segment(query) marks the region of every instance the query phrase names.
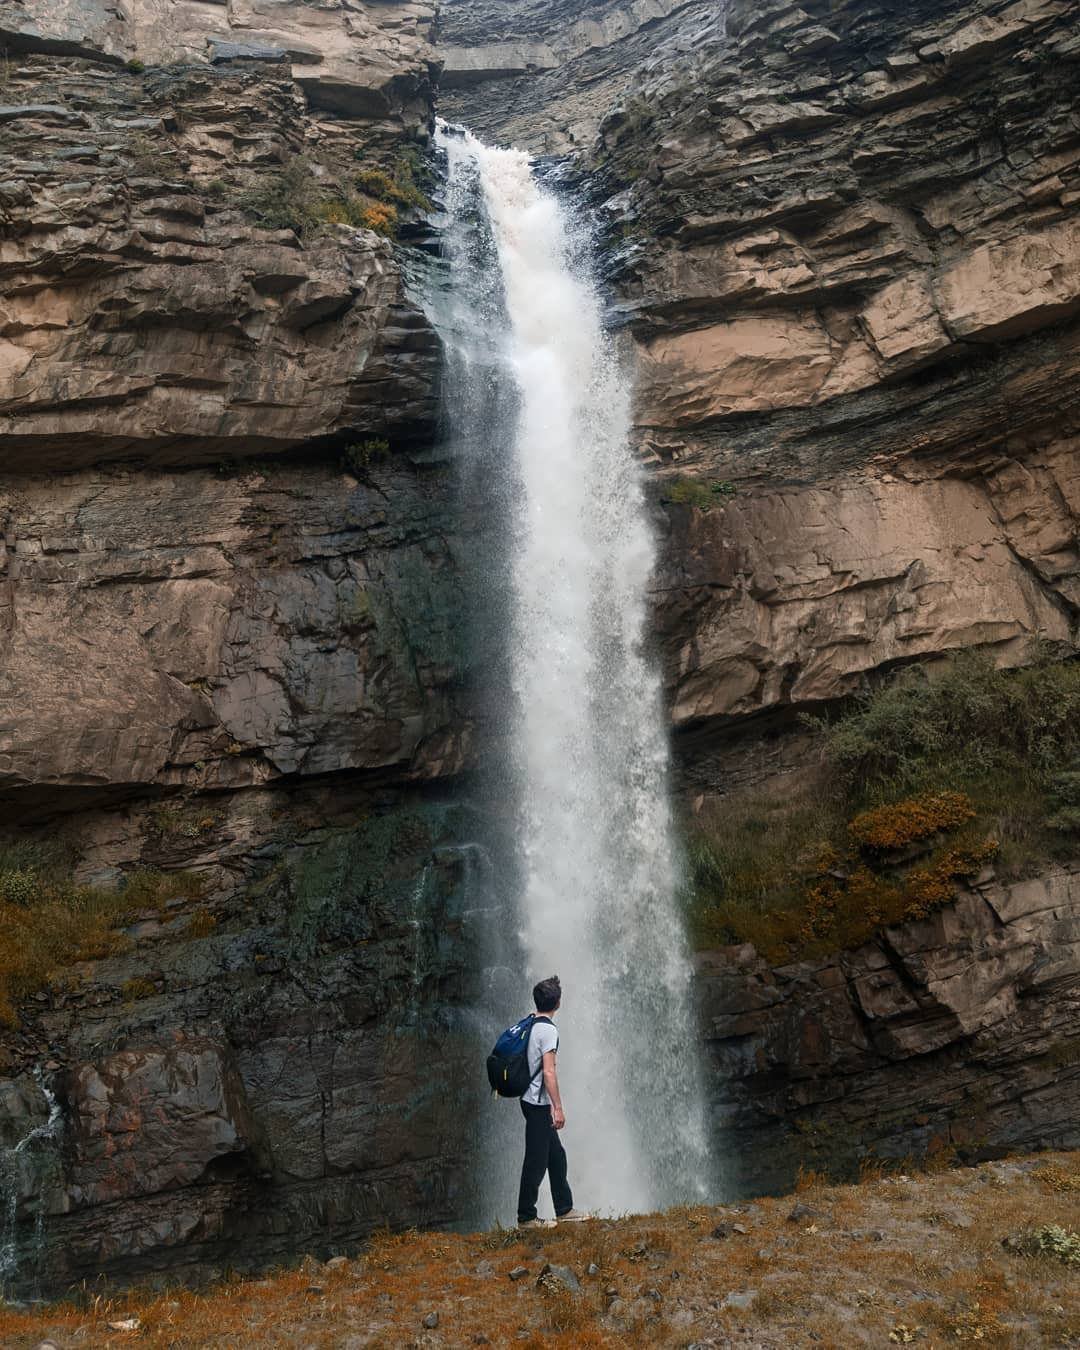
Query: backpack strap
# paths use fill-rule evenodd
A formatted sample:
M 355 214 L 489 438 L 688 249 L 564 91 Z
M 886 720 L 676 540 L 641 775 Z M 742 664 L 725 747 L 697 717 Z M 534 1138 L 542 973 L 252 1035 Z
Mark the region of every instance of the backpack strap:
M 553 1026 L 551 1019 L 541 1014 L 532 1014 L 528 1040 L 530 1043 L 532 1032 L 536 1024 L 541 1021 Z M 542 1076 L 543 1070 L 543 1055 L 541 1055 L 541 1060 L 538 1069 L 530 1078 L 530 1087 L 538 1076 Z

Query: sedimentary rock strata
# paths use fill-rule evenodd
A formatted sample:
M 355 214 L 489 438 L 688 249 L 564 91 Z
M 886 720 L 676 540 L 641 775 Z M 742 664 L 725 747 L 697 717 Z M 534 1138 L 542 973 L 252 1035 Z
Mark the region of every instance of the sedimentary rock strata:
M 605 266 L 637 359 L 639 435 L 670 521 L 656 601 L 677 725 L 841 696 L 872 670 L 974 644 L 994 648 L 1003 662 L 1022 659 L 1026 638 L 1076 639 L 1070 580 L 1076 524 L 1069 486 L 1077 422 L 1077 212 L 1080 164 L 1074 114 L 1080 78 L 1072 3 L 925 3 L 909 6 L 733 4 L 709 20 L 691 4 L 644 24 L 647 55 L 628 31 L 631 6 L 601 47 L 567 55 L 563 73 L 594 93 L 582 62 L 605 60 L 608 109 L 590 153 L 588 186 L 609 244 Z M 560 149 L 591 135 L 572 100 L 547 99 L 558 73 L 539 71 L 512 81 L 493 77 L 454 91 L 449 106 L 492 133 Z M 514 5 L 502 17 L 535 42 L 570 42 L 567 15 Z M 454 0 L 443 19 L 448 41 L 477 42 L 483 8 Z M 1017 540 L 1017 483 L 1038 483 L 1032 517 Z M 1036 535 L 1050 543 L 1053 561 L 1027 553 Z M 699 483 L 698 504 L 670 490 Z
M 192 1276 L 226 1261 L 257 1265 L 317 1240 L 351 1242 L 390 1218 L 439 1219 L 460 1211 L 463 1168 L 441 1150 L 454 1091 L 426 1087 L 420 1041 L 451 1062 L 453 1011 L 469 1003 L 472 976 L 461 841 L 476 830 L 448 800 L 448 783 L 465 765 L 472 716 L 461 693 L 470 679 L 463 578 L 480 504 L 462 500 L 435 439 L 441 348 L 419 302 L 424 258 L 365 228 L 312 219 L 308 201 L 346 200 L 358 172 L 389 173 L 428 136 L 431 64 L 429 5 L 218 7 L 7 6 L 3 138 L 0 510 L 0 793 L 5 837 L 66 849 L 80 883 L 117 888 L 138 869 L 195 875 L 200 896 L 165 883 L 163 908 L 135 914 L 113 957 L 71 967 L 5 1031 L 2 1141 L 9 1149 L 43 1129 L 3 1166 L 20 1250 L 46 1232 L 20 1287 L 63 1288 L 73 1279 L 165 1269 Z M 61 1106 L 63 1130 L 48 1131 L 49 1092 Z M 406 1138 L 394 1125 L 404 1100 L 414 1124 Z M 281 220 L 267 225 L 251 202 L 271 203 Z
M 273 72 L 174 68 L 155 77 L 29 57 L 9 78 L 9 90 L 45 92 L 53 102 L 12 104 L 3 134 L 10 159 L 3 187 L 3 333 L 0 351 L 0 406 L 6 419 L 3 469 L 62 468 L 135 456 L 161 463 L 193 463 L 281 450 L 321 437 L 431 439 L 435 411 L 436 344 L 387 242 L 368 231 L 340 227 L 302 245 L 293 229 L 263 229 L 241 208 L 252 192 L 271 190 L 313 135 L 297 87 Z M 334 155 L 321 136 L 325 164 L 312 157 L 307 171 L 334 186 Z M 370 128 L 357 124 L 355 146 L 366 147 Z
M 7 549 L 0 593 L 0 624 L 6 640 L 0 724 L 0 792 L 17 811 L 18 789 L 50 789 L 59 805 L 66 788 L 211 790 L 252 785 L 285 775 L 396 768 L 411 774 L 446 771 L 461 763 L 465 711 L 454 696 L 469 659 L 456 631 L 463 605 L 457 550 L 463 521 L 446 505 L 447 475 L 385 466 L 354 474 L 334 464 L 264 464 L 173 473 L 114 469 L 4 478 L 0 491 Z
M 769 970 L 749 946 L 699 956 L 703 1025 L 712 1056 L 714 1107 L 729 1129 L 731 1171 L 750 1188 L 790 1184 L 799 1165 L 857 1168 L 861 1159 L 939 1153 L 968 1157 L 1050 1146 L 1074 1147 L 1080 1137 L 1074 1104 L 1080 1083 L 1080 874 L 1069 869 L 1005 887 L 988 875 L 953 906 L 922 921 L 884 931 L 872 944 L 834 959 Z

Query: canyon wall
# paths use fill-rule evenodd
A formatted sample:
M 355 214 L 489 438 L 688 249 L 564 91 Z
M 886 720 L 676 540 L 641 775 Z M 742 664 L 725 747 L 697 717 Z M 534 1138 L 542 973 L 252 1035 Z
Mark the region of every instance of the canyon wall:
M 294 4 L 0 3 L 3 323 L 0 333 L 0 798 L 5 838 L 62 841 L 82 882 L 113 888 L 145 870 L 166 878 L 163 902 L 131 915 L 116 951 L 65 966 L 0 1035 L 0 1143 L 46 1131 L 10 1174 L 24 1252 L 47 1214 L 35 1265 L 50 1289 L 93 1275 L 197 1274 L 349 1245 L 383 1223 L 444 1223 L 468 1211 L 468 1169 L 453 1120 L 476 1107 L 469 1010 L 477 977 L 476 840 L 497 816 L 474 778 L 493 739 L 498 668 L 470 599 L 491 503 L 448 459 L 437 430 L 442 351 L 428 312 L 442 284 L 423 211 L 406 214 L 398 242 L 330 217 L 311 230 L 251 209 L 304 182 L 330 202 L 357 174 L 426 156 L 434 91 L 445 116 L 551 156 L 596 217 L 613 319 L 638 370 L 637 447 L 650 472 L 663 553 L 654 598 L 682 794 L 698 806 L 753 778 L 781 791 L 804 771 L 795 713 L 828 705 L 899 664 L 976 646 L 1013 665 L 1037 637 L 1076 650 L 1080 307 L 1080 7 L 1065 0 L 917 0 L 908 4 L 597 0 Z M 850 1161 L 860 1153 L 1075 1145 L 1080 929 L 1072 871 L 1005 888 L 989 876 L 947 911 L 829 961 L 771 971 L 747 948 L 698 957 L 714 1116 L 742 1161 L 732 1185 L 778 1185 L 795 1161 Z M 48 1136 L 48 1090 L 64 1106 L 64 1131 Z
M 18 1250 L 21 1290 L 165 1270 L 185 1276 L 349 1244 L 386 1222 L 440 1223 L 467 1212 L 464 1156 L 454 1118 L 478 1112 L 476 1074 L 454 1072 L 483 936 L 475 931 L 475 811 L 456 787 L 475 722 L 467 576 L 483 503 L 466 499 L 436 439 L 442 349 L 421 303 L 428 255 L 332 217 L 357 173 L 389 174 L 428 143 L 434 62 L 431 5 L 164 5 L 3 5 L 3 429 L 0 457 L 0 794 L 5 844 L 61 845 L 79 882 L 108 894 L 144 874 L 162 878 L 156 903 L 128 915 L 108 954 L 75 952 L 2 1033 L 1 1137 L 5 1185 L 18 1210 L 2 1241 Z M 330 219 L 308 230 L 309 197 L 331 202 Z M 60 1135 L 47 1132 L 49 1093 L 64 1111 Z

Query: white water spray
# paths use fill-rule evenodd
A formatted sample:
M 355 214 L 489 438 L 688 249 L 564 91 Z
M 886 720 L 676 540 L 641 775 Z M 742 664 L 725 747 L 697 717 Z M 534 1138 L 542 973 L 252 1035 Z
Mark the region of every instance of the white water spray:
M 558 972 L 564 985 L 559 1071 L 568 1118 L 565 1137 L 577 1203 L 604 1212 L 641 1211 L 702 1196 L 708 1185 L 708 1162 L 695 1038 L 689 1008 L 689 964 L 676 903 L 677 879 L 667 795 L 667 747 L 658 673 L 645 652 L 646 595 L 655 559 L 638 467 L 629 449 L 629 391 L 604 330 L 598 295 L 574 265 L 578 245 L 557 199 L 537 182 L 527 154 L 493 148 L 442 127 L 438 139 L 448 158 L 450 211 L 461 196 L 454 184 L 477 183 L 495 244 L 499 277 L 452 278 L 475 305 L 485 349 L 497 351 L 503 377 L 516 385 L 516 426 L 508 429 L 513 449 L 516 499 L 512 516 L 512 678 L 515 707 L 511 736 L 520 801 L 521 925 L 528 975 L 521 992 L 525 1004 L 532 980 Z M 504 298 L 502 331 L 493 333 L 491 294 L 500 279 Z
M 63 1128 L 63 1116 L 61 1104 L 44 1079 L 39 1069 L 34 1076 L 48 1109 L 47 1120 L 32 1127 L 14 1146 L 0 1150 L 0 1292 L 5 1294 L 19 1275 L 23 1274 L 33 1283 L 38 1277 L 44 1252 L 46 1199 L 39 1154 L 41 1149 L 55 1144 Z M 23 1254 L 23 1270 L 20 1270 L 20 1254 L 18 1236 L 18 1216 L 20 1197 L 37 1190 L 38 1194 L 33 1233 Z

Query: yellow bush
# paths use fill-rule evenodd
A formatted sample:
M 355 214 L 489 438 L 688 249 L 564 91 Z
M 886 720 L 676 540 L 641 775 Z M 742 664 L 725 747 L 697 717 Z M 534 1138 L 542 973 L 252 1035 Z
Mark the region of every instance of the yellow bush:
M 394 206 L 378 202 L 374 202 L 360 210 L 359 222 L 362 227 L 392 238 L 397 228 L 397 212 Z
M 898 849 L 927 838 L 940 831 L 952 829 L 975 818 L 976 813 L 971 799 L 964 793 L 947 791 L 927 794 L 865 811 L 856 816 L 849 825 L 849 833 L 856 843 L 868 849 L 883 851 Z
M 947 904 L 955 897 L 957 879 L 973 875 L 997 852 L 998 844 L 992 839 L 980 844 L 948 848 L 926 866 L 914 869 L 908 875 L 905 890 L 904 918 L 915 919 L 924 917 L 933 910 Z

